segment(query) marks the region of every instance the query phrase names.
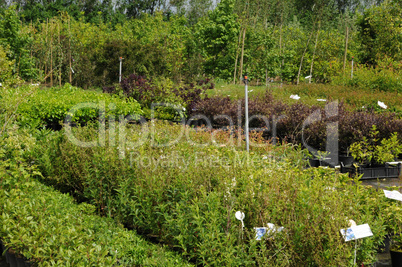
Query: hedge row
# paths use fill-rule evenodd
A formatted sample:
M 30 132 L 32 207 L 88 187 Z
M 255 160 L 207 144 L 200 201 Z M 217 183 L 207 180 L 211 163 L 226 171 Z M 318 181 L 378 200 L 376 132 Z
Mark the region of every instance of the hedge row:
M 243 151 L 244 143 L 237 146 L 237 139 L 231 141 L 227 133 L 187 130 L 187 135 L 171 145 L 166 145 L 178 137 L 183 126 L 155 122 L 148 125 L 133 125 L 126 128 L 126 144 L 87 148 L 79 147 L 69 141 L 62 131 L 53 134 L 39 144 L 30 156 L 42 168 L 44 182 L 66 192 L 71 192 L 77 198 L 95 205 L 100 214 L 111 215 L 114 219 L 139 232 L 178 249 L 189 259 L 198 265 L 219 266 L 344 266 L 353 264 L 355 244 L 351 242 L 345 243 L 340 235 L 339 230 L 348 226 L 348 220 L 353 219 L 359 224 L 368 223 L 375 236 L 360 241 L 357 250 L 357 262 L 367 264 L 374 262 L 377 248 L 386 233 L 386 219 L 381 213 L 384 195 L 370 188 L 360 187 L 358 180 L 350 184 L 347 175 L 337 174 L 334 170 L 317 168 L 304 169 L 303 153 L 291 146 L 274 146 L 266 144 L 264 140 L 252 138 L 253 143 L 258 143 L 260 147 L 252 146 L 249 155 Z M 255 239 L 254 227 L 266 227 L 268 223 L 284 227 L 285 231 L 259 241 Z M 96 129 L 84 127 L 74 129 L 74 136 L 80 140 L 90 135 L 94 140 L 97 136 Z M 244 230 L 235 216 L 238 210 L 245 212 Z M 153 127 L 148 133 L 146 126 Z
M 61 127 L 61 125 L 65 120 L 68 114 L 71 118 L 71 122 L 75 122 L 81 124 L 85 124 L 91 121 L 96 121 L 103 118 L 107 120 L 111 116 L 118 118 L 119 115 L 127 116 L 128 115 L 142 115 L 141 106 L 132 98 L 121 99 L 117 96 L 113 96 L 93 91 L 83 90 L 65 83 L 64 87 L 55 87 L 48 89 L 36 89 L 33 93 L 29 95 L 27 100 L 20 104 L 18 108 L 19 118 L 21 124 L 26 125 L 32 128 L 40 128 L 45 126 L 53 128 Z
M 349 110 L 343 102 L 331 102 L 325 109 L 318 106 L 309 106 L 300 102 L 292 104 L 287 104 L 280 100 L 274 98 L 269 91 L 264 94 L 251 98 L 248 105 L 249 109 L 250 125 L 251 128 L 263 128 L 267 132 L 269 136 L 276 136 L 282 140 L 286 140 L 295 144 L 308 144 L 316 149 L 322 150 L 326 150 L 326 143 L 328 134 L 327 127 L 331 124 L 337 123 L 339 138 L 339 151 L 346 151 L 352 143 L 362 140 L 364 136 L 368 136 L 373 124 L 376 125 L 380 133 L 379 139 L 389 138 L 393 132 L 398 132 L 398 139 L 402 139 L 402 119 L 397 114 L 389 112 L 379 114 L 373 111 L 357 111 Z M 191 110 L 189 116 L 193 116 L 202 115 L 209 119 L 215 127 L 224 127 L 229 125 L 229 119 L 215 116 L 222 115 L 226 115 L 236 126 L 239 115 L 244 126 L 244 100 L 233 100 L 228 97 L 217 96 L 213 97 L 205 98 L 197 103 L 194 110 Z M 262 116 L 252 118 L 255 115 Z
M 17 255 L 24 258 L 35 266 L 113 266 L 117 265 L 128 266 L 191 266 L 175 254 L 161 247 L 149 243 L 140 238 L 133 232 L 127 230 L 109 218 L 104 218 L 94 215 L 94 206 L 85 203 L 76 204 L 72 198 L 40 183 L 31 177 L 39 174 L 21 163 L 9 160 L 0 162 L 0 216 L 0 236 L 3 243 L 8 249 Z

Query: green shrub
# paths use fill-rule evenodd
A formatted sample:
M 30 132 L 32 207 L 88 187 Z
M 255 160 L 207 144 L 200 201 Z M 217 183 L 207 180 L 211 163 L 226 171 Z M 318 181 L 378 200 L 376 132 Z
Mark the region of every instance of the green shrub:
M 85 91 L 67 84 L 62 87 L 58 88 L 42 89 L 31 95 L 25 103 L 21 104 L 18 108 L 18 112 L 20 115 L 20 122 L 24 125 L 28 125 L 32 128 L 36 128 L 54 124 L 59 125 L 64 121 L 67 115 L 71 116 L 71 121 L 83 124 L 100 119 L 100 113 L 104 107 L 105 112 L 104 116 L 107 121 L 110 116 L 116 119 L 119 115 L 127 116 L 128 115 L 141 115 L 142 113 L 140 106 L 136 101 L 130 98 L 123 100 L 116 96 L 112 96 L 92 91 Z M 94 107 L 83 107 L 72 113 L 72 108 L 78 105 L 88 103 L 94 105 Z
M 350 68 L 347 77 L 343 76 L 335 77 L 332 82 L 335 84 L 344 84 L 362 89 L 368 92 L 374 92 L 378 91 L 387 92 L 402 93 L 402 82 L 401 78 L 402 74 L 402 66 L 400 62 L 390 62 L 389 59 L 384 59 L 378 63 L 376 67 L 355 64 L 354 70 L 352 79 L 350 76 Z
M 347 176 L 328 169 L 304 169 L 305 163 L 299 150 L 288 145 L 273 146 L 251 139 L 264 146 L 252 148 L 250 154 L 245 153 L 230 136 L 222 132 L 214 132 L 215 140 L 211 140 L 211 132 L 187 130 L 188 139 L 179 141 L 169 146 L 160 146 L 178 137 L 182 126 L 170 126 L 166 123 L 150 123 L 147 130 L 146 125 L 130 127 L 125 134 L 128 139 L 124 145 L 86 148 L 80 148 L 71 143 L 62 132 L 58 133 L 37 148 L 31 157 L 40 165 L 44 175 L 43 181 L 67 192 L 71 192 L 81 200 L 86 200 L 97 207 L 98 213 L 110 216 L 139 232 L 178 249 L 189 259 L 200 265 L 223 266 L 287 266 L 292 265 L 343 266 L 352 264 L 354 257 L 355 242 L 345 243 L 340 235 L 339 230 L 348 226 L 348 220 L 353 219 L 359 224 L 368 223 L 375 236 L 357 241 L 357 262 L 367 264 L 374 262 L 377 248 L 386 233 L 381 213 L 382 203 L 378 192 L 370 188 L 361 187 L 356 179 L 352 184 Z M 283 233 L 275 235 L 273 239 L 266 238 L 256 242 L 253 227 L 267 226 L 268 222 L 285 228 Z M 96 130 L 86 127 L 75 129 L 74 135 L 79 139 L 89 136 L 96 138 Z M 246 213 L 244 231 L 234 215 L 238 209 Z
M 2 85 L 2 87 L 16 82 L 16 79 L 13 74 L 13 68 L 14 62 L 8 59 L 6 54 L 6 50 L 0 45 L 0 82 Z
M 0 222 L 2 226 L 0 230 L 0 236 L 4 245 L 18 255 L 25 257 L 32 264 L 40 266 L 54 265 L 59 266 L 114 266 L 118 265 L 127 266 L 192 266 L 179 258 L 176 254 L 161 247 L 149 243 L 138 237 L 133 231 L 129 231 L 109 218 L 104 218 L 94 215 L 94 206 L 84 203 L 77 205 L 72 197 L 61 193 L 38 182 L 32 176 L 40 174 L 23 163 L 4 159 L 4 154 L 0 150 L 0 156 L 2 160 L 0 164 L 1 187 L 0 198 Z

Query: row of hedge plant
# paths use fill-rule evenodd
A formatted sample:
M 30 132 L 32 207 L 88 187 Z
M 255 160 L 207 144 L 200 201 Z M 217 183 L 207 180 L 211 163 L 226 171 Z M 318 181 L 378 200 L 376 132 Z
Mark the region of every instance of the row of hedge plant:
M 60 127 L 68 115 L 73 123 L 85 124 L 91 121 L 107 120 L 111 117 L 117 120 L 120 115 L 125 117 L 129 115 L 134 116 L 138 116 L 142 114 L 141 108 L 138 102 L 132 98 L 121 99 L 117 96 L 113 96 L 93 91 L 83 90 L 65 83 L 64 87 L 55 87 L 48 89 L 37 89 L 27 97 L 26 101 L 20 104 L 18 108 L 18 112 L 20 116 L 19 120 L 21 124 L 32 128 L 51 127 Z M 76 111 L 71 110 L 75 107 Z
M 162 247 L 150 243 L 140 238 L 133 231 L 129 231 L 109 218 L 101 218 L 94 214 L 95 206 L 85 203 L 77 204 L 71 196 L 59 192 L 38 182 L 33 176 L 41 175 L 35 169 L 16 159 L 5 159 L 4 149 L 0 149 L 0 178 L 0 222 L 2 226 L 0 230 L 0 238 L 7 249 L 12 253 L 23 258 L 34 266 L 114 266 L 118 265 L 125 266 L 192 266 L 176 254 Z
M 252 138 L 253 143 L 261 145 L 252 147 L 249 155 L 242 150 L 244 143 L 222 131 L 195 131 L 184 127 L 186 134 L 179 138 L 183 126 L 155 123 L 127 126 L 125 144 L 102 146 L 87 148 L 77 147 L 61 132 L 53 133 L 28 156 L 38 163 L 44 175 L 43 181 L 96 206 L 100 214 L 111 216 L 116 220 L 141 233 L 180 250 L 187 258 L 199 265 L 222 266 L 337 266 L 353 265 L 355 243 L 344 243 L 339 230 L 348 226 L 348 220 L 353 219 L 359 224 L 368 223 L 375 236 L 358 241 L 357 250 L 357 262 L 367 264 L 374 262 L 377 249 L 386 233 L 386 223 L 382 215 L 383 195 L 372 188 L 361 187 L 356 179 L 352 184 L 346 174 L 338 174 L 333 170 L 318 168 L 304 169 L 303 153 L 289 145 L 271 146 L 263 139 Z M 284 227 L 285 231 L 267 237 L 260 241 L 255 240 L 254 227 L 267 226 L 268 222 Z M 88 127 L 73 129 L 76 138 L 97 137 L 96 130 Z M 244 229 L 235 217 L 235 212 L 240 210 L 245 213 Z
M 379 138 L 389 138 L 395 131 L 398 135 L 400 141 L 402 138 L 402 120 L 397 114 L 392 112 L 384 113 L 377 113 L 372 110 L 358 111 L 349 109 L 343 102 L 329 101 L 325 108 L 315 105 L 311 106 L 299 102 L 292 104 L 288 104 L 281 100 L 275 99 L 269 91 L 264 94 L 260 94 L 250 98 L 248 105 L 250 119 L 249 124 L 251 128 L 261 129 L 265 129 L 269 136 L 273 136 L 297 144 L 308 144 L 319 150 L 326 150 L 326 145 L 328 133 L 327 126 L 331 124 L 337 123 L 338 130 L 339 150 L 345 152 L 352 143 L 362 140 L 364 136 L 368 135 L 373 125 L 376 125 L 380 133 Z M 243 126 L 245 121 L 244 99 L 240 100 L 236 100 L 221 96 L 205 97 L 195 105 L 195 110 L 191 110 L 189 116 L 192 117 L 199 115 L 206 116 L 215 127 L 226 127 L 230 125 L 229 120 L 237 126 L 239 116 Z M 226 118 L 218 117 L 219 116 L 226 115 Z M 203 122 L 207 125 L 206 121 Z

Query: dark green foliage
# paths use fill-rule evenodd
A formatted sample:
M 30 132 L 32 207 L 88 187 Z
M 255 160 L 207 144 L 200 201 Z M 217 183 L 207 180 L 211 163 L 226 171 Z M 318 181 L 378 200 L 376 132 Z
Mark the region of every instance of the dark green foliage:
M 205 71 L 208 74 L 226 79 L 231 78 L 233 72 L 235 59 L 235 46 L 240 28 L 240 26 L 237 20 L 237 16 L 234 12 L 234 0 L 223 0 L 217 7 L 206 19 L 197 24 L 195 37 L 198 42 L 198 46 L 204 58 L 206 58 L 206 62 L 204 63 Z
M 378 6 L 375 6 L 365 11 L 358 19 L 357 24 L 359 27 L 359 37 L 361 40 L 362 45 L 361 54 L 362 63 L 376 64 L 385 58 L 384 57 L 392 59 L 396 62 L 402 60 L 402 37 L 401 33 L 402 29 L 402 8 L 401 3 L 396 0 L 388 0 Z
M 17 14 L 15 5 L 5 10 L 0 10 L 0 45 L 9 50 L 8 56 L 10 60 L 15 62 L 14 68 L 14 72 L 19 74 L 21 78 L 25 79 L 29 79 L 36 78 L 37 73 L 34 67 L 34 59 L 30 55 L 29 47 L 32 42 L 32 40 L 29 35 L 21 32 L 21 26 L 19 18 Z

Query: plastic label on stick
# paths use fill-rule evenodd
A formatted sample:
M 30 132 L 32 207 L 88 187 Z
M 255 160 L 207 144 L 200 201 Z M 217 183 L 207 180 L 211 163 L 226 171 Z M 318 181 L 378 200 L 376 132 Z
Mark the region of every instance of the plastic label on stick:
M 383 190 L 386 197 L 392 199 L 402 201 L 402 194 L 399 192 L 395 190 L 391 191 L 387 190 Z
M 264 235 L 268 233 L 272 235 L 273 234 L 278 233 L 284 230 L 284 227 L 278 227 L 271 223 L 268 223 L 267 226 L 269 227 L 256 227 L 254 228 L 256 232 L 256 240 L 261 240 Z
M 373 236 L 373 234 L 368 224 L 364 224 L 362 225 L 352 226 L 352 227 L 345 229 L 341 229 L 340 231 L 342 235 L 346 242 L 348 241 L 355 240 L 371 236 Z

